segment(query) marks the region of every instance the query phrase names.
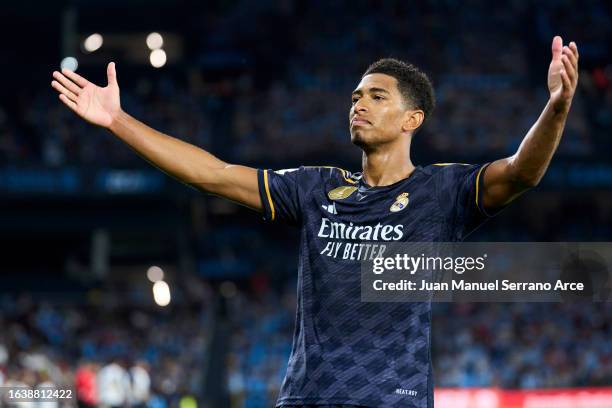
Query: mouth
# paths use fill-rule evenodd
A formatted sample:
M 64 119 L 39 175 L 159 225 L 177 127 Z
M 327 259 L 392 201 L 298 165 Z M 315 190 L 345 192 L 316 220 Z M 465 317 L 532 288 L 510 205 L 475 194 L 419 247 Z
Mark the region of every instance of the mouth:
M 353 118 L 351 121 L 351 127 L 359 126 L 363 126 L 372 125 L 371 122 L 368 121 L 362 118 Z

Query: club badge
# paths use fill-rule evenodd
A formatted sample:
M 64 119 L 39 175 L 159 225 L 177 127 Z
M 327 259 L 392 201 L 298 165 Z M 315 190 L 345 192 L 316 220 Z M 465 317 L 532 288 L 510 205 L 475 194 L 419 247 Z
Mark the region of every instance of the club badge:
M 409 193 L 402 193 L 397 197 L 395 202 L 391 205 L 390 210 L 392 212 L 398 212 L 402 210 L 408 206 L 409 200 L 408 195 L 409 197 Z

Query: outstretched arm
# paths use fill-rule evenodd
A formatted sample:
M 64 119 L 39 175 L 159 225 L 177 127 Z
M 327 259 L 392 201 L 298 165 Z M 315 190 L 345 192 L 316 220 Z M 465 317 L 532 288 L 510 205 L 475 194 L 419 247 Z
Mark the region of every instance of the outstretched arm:
M 538 119 L 526 135 L 517 151 L 513 156 L 495 161 L 488 166 L 485 173 L 482 201 L 484 208 L 498 208 L 507 204 L 523 192 L 539 183 L 547 169 L 560 141 L 578 81 L 578 50 L 575 42 L 570 42 L 569 46 L 564 46 L 561 37 L 557 36 L 552 41 L 552 59 L 548 73 L 548 86 L 550 94 L 550 98 L 546 106 Z
M 109 130 L 149 162 L 168 174 L 187 184 L 204 191 L 224 197 L 260 211 L 262 206 L 258 190 L 257 171 L 252 168 L 228 164 L 200 148 L 159 132 L 130 116 L 121 109 L 119 88 L 114 63 L 110 63 L 107 68 L 108 85 L 103 88 L 92 83 L 74 72 L 65 69 L 61 72 L 53 72 L 52 87 L 58 91 L 60 100 L 81 117 L 91 123 Z

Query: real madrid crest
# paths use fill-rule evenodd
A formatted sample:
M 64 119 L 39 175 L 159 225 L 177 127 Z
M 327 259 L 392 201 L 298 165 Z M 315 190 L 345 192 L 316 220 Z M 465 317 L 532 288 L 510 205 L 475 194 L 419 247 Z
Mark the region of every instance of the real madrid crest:
M 391 205 L 390 210 L 392 212 L 397 212 L 402 210 L 407 207 L 407 206 L 409 202 L 409 193 L 406 192 L 401 194 L 397 197 L 395 202 Z
M 353 186 L 342 186 L 334 189 L 328 192 L 328 196 L 330 200 L 341 200 L 347 198 L 357 190 L 357 187 Z

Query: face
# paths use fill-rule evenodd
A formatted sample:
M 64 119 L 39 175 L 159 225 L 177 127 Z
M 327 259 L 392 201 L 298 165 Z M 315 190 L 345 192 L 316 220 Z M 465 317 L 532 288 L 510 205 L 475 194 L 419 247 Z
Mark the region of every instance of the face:
M 406 109 L 395 78 L 385 74 L 376 73 L 367 75 L 362 79 L 352 95 L 352 103 L 349 115 L 351 141 L 361 147 L 372 146 L 391 142 L 400 137 L 405 130 L 402 125 L 405 125 Z

